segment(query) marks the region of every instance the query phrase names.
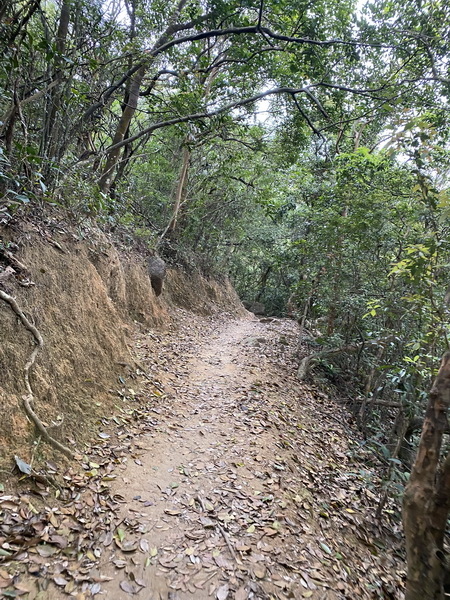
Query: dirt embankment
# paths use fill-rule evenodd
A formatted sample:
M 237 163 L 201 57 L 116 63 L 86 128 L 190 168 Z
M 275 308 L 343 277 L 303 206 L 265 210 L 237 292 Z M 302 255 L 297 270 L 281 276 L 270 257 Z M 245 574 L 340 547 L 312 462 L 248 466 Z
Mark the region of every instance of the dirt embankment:
M 144 256 L 117 248 L 108 236 L 98 231 L 76 231 L 66 226 L 52 223 L 45 228 L 22 222 L 13 229 L 0 229 L 0 285 L 2 290 L 15 298 L 21 310 L 42 335 L 45 345 L 38 355 L 31 374 L 35 410 L 53 437 L 65 444 L 82 450 L 83 442 L 89 439 L 93 424 L 105 414 L 115 410 L 117 399 L 117 385 L 136 369 L 128 346 L 131 334 L 140 326 L 163 329 L 174 322 L 175 315 L 174 307 L 180 306 L 206 315 L 223 309 L 234 314 L 246 314 L 231 285 L 208 281 L 196 274 L 187 275 L 175 270 L 169 270 L 162 294 L 158 299 L 153 292 L 145 266 Z M 25 393 L 24 367 L 35 345 L 33 338 L 7 304 L 0 300 L 0 410 L 2 414 L 2 429 L 0 433 L 0 467 L 6 471 L 16 453 L 27 462 L 50 450 L 38 444 L 35 430 L 24 412 L 22 398 Z

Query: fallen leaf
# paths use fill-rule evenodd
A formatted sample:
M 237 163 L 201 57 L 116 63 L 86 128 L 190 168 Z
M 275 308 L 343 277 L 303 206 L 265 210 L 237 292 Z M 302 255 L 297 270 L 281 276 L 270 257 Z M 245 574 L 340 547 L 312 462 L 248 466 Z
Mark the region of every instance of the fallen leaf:
M 228 598 L 229 592 L 229 585 L 226 583 L 218 588 L 216 592 L 216 596 L 217 600 L 225 600 Z
M 262 579 L 264 578 L 266 574 L 266 570 L 264 566 L 256 566 L 254 570 L 254 574 L 258 579 Z
M 247 600 L 248 598 L 248 594 L 244 586 L 242 586 L 236 591 L 234 600 Z
M 141 590 L 140 586 L 134 584 L 126 580 L 120 582 L 120 588 L 127 593 L 131 595 L 135 595 Z
M 124 568 L 128 565 L 127 561 L 119 559 L 117 559 L 112 561 L 115 566 L 120 569 Z
M 15 461 L 17 466 L 21 472 L 25 474 L 30 475 L 32 471 L 32 466 L 27 463 L 21 459 L 17 456 L 15 456 Z
M 331 555 L 333 553 L 332 551 L 325 543 L 319 542 L 320 547 L 327 553 Z
M 126 541 L 128 542 L 123 542 L 120 546 L 121 550 L 124 552 L 129 553 L 134 552 L 137 550 L 138 546 L 138 542 L 136 541 Z
M 41 544 L 36 547 L 36 551 L 37 551 L 39 555 L 45 558 L 49 557 L 55 554 L 58 550 L 56 547 L 44 544 Z
M 4 578 L 0 576 L 0 589 L 5 588 L 6 588 L 11 585 L 12 579 L 14 578 L 10 577 L 9 579 Z

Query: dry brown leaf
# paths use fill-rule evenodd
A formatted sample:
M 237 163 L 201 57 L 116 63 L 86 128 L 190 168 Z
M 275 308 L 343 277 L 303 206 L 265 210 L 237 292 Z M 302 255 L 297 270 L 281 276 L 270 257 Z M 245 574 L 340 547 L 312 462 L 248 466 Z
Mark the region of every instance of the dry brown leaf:
M 234 600 L 247 600 L 248 598 L 248 593 L 246 590 L 245 586 L 242 586 L 236 591 Z
M 0 589 L 5 588 L 6 588 L 10 585 L 12 581 L 12 577 L 8 578 L 10 579 L 3 578 L 5 577 L 0 577 Z
M 226 583 L 219 587 L 216 592 L 216 596 L 217 600 L 227 600 L 227 599 L 229 595 L 229 587 L 228 583 Z
M 141 587 L 126 580 L 120 582 L 120 588 L 127 593 L 131 595 L 135 595 L 140 591 Z
M 255 576 L 259 579 L 263 579 L 265 577 L 266 573 L 266 569 L 264 566 L 260 565 L 261 566 L 256 566 L 253 571 Z

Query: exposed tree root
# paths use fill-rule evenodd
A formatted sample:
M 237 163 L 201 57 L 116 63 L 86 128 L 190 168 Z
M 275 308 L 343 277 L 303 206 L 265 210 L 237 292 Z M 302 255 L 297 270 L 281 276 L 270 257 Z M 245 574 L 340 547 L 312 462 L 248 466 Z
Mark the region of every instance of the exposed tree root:
M 1 290 L 0 291 L 0 298 L 10 305 L 11 308 L 18 317 L 24 326 L 34 337 L 36 341 L 36 345 L 31 354 L 24 368 L 24 377 L 26 389 L 28 393 L 26 396 L 23 396 L 23 407 L 28 417 L 32 421 L 42 437 L 46 441 L 53 447 L 65 455 L 70 458 L 74 458 L 74 454 L 70 449 L 59 442 L 50 435 L 42 422 L 31 407 L 31 403 L 34 397 L 30 382 L 30 370 L 34 363 L 37 355 L 44 344 L 42 336 L 38 330 L 27 318 L 13 297 Z

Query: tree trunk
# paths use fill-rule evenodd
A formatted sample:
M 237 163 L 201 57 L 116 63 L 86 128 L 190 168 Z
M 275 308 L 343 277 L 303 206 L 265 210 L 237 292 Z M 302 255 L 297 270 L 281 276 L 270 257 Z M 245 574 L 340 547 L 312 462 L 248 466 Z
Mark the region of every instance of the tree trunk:
M 443 541 L 446 523 L 450 507 L 450 454 L 446 457 L 441 468 L 439 464 L 443 434 L 448 426 L 447 413 L 450 402 L 450 353 L 445 353 L 439 371 L 431 390 L 428 405 L 416 458 L 404 496 L 403 507 L 403 521 L 406 540 L 407 562 L 407 573 L 406 600 L 444 600 L 444 580 L 446 572 L 446 564 L 443 549 Z
M 189 169 L 189 165 L 191 154 L 189 147 L 186 144 L 189 138 L 186 138 L 182 153 L 182 162 L 176 188 L 172 216 L 166 228 L 158 240 L 158 245 L 160 244 L 167 234 L 173 234 L 176 229 L 180 208 L 183 202 L 183 198 Z
M 148 54 L 149 58 L 143 63 L 134 75 L 129 86 L 126 90 L 125 95 L 125 102 L 123 103 L 122 112 L 116 131 L 111 144 L 112 150 L 107 151 L 107 156 L 105 165 L 101 176 L 98 182 L 101 191 L 107 194 L 114 178 L 114 173 L 120 156 L 121 148 L 115 148 L 116 145 L 123 141 L 126 133 L 129 128 L 137 107 L 140 95 L 140 89 L 142 81 L 149 67 L 154 59 L 155 51 L 167 41 L 174 30 L 174 26 L 179 17 L 182 10 L 188 0 L 180 0 L 169 21 L 169 25 L 157 41 L 153 48 Z M 132 22 L 132 29 L 136 25 Z
M 136 110 L 138 102 L 141 83 L 146 71 L 146 66 L 142 66 L 136 73 L 133 78 L 127 96 L 127 100 L 124 104 L 123 111 L 112 142 L 112 147 L 122 141 L 130 125 L 133 116 Z M 122 148 L 116 148 L 108 153 L 106 163 L 98 183 L 101 191 L 107 193 L 111 185 L 114 175 L 115 168 Z
M 337 314 L 337 307 L 343 291 L 341 278 L 342 270 L 342 261 L 344 234 L 342 233 L 338 239 L 335 250 L 332 252 L 335 258 L 334 263 L 333 288 L 333 294 L 327 317 L 327 336 L 330 336 L 334 334 L 335 326 L 335 321 Z M 348 216 L 348 206 L 345 206 L 341 215 L 345 220 Z
M 267 284 L 268 278 L 272 271 L 273 267 L 273 265 L 268 265 L 264 270 L 261 276 L 259 283 L 260 290 L 256 296 L 255 301 L 259 302 L 261 299 L 265 291 Z
M 61 70 L 63 62 L 63 56 L 66 50 L 69 27 L 71 16 L 71 4 L 68 0 L 64 0 L 62 4 L 55 44 L 56 52 L 55 64 L 50 70 L 52 79 L 56 82 L 48 97 L 45 124 L 43 130 L 44 136 L 42 146 L 42 151 L 49 161 L 46 167 L 46 175 L 49 176 L 52 171 L 52 167 L 51 163 L 57 162 L 63 154 L 65 136 L 63 134 L 63 125 L 64 119 L 61 108 L 63 104 L 64 93 L 63 86 L 64 77 Z

